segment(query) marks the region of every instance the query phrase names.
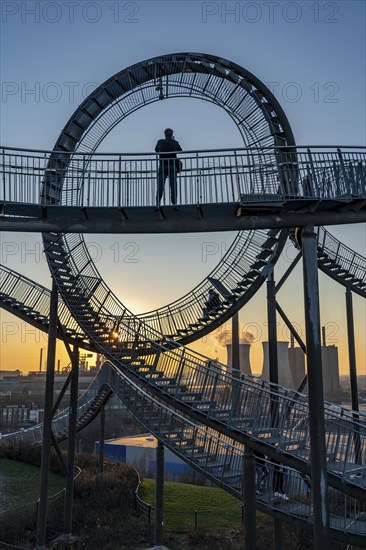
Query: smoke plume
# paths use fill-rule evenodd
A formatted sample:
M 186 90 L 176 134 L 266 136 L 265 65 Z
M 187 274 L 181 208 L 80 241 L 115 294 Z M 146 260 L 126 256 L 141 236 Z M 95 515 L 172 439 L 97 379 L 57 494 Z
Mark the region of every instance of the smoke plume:
M 220 327 L 214 334 L 215 339 L 221 346 L 225 346 L 232 343 L 232 331 Z M 240 324 L 239 333 L 239 344 L 249 344 L 253 343 L 254 339 L 255 338 L 253 334 L 245 329 L 245 325 Z

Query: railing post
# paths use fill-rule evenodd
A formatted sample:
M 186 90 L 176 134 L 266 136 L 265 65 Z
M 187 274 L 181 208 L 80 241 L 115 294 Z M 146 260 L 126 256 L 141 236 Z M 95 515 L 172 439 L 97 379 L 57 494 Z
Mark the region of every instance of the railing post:
M 317 262 L 317 238 L 313 226 L 305 227 L 302 233 L 303 267 L 306 337 L 308 384 L 309 416 L 309 425 L 311 456 L 311 472 L 313 495 L 314 519 L 314 550 L 330 550 L 329 516 L 327 499 L 328 494 L 324 412 L 323 384 L 320 327 L 319 296 Z
M 237 200 L 241 201 L 241 196 L 240 181 L 239 168 L 238 164 L 237 155 L 236 151 L 234 151 L 234 155 L 236 172 L 236 178 L 237 194 L 237 198 L 235 198 L 234 193 L 232 198 L 233 202 L 237 201 Z M 244 194 L 246 190 L 244 188 Z
M 164 484 L 164 447 L 162 443 L 158 441 L 156 452 L 156 484 L 155 507 L 155 522 L 154 545 L 155 550 L 162 550 L 163 546 L 163 528 Z
M 342 154 L 342 152 L 340 148 L 337 148 L 337 152 L 340 164 L 341 170 L 343 176 L 344 182 L 344 190 L 342 191 L 349 191 L 348 186 L 348 178 L 345 167 L 344 160 Z M 339 189 L 338 191 L 340 192 L 343 190 Z
M 215 405 L 215 401 L 216 395 L 215 397 L 216 391 L 216 389 L 218 381 L 218 374 L 216 374 L 214 379 L 213 388 L 212 386 L 211 391 L 210 402 L 208 412 L 208 416 L 211 414 L 214 403 Z
M 196 197 L 195 204 L 198 205 L 199 203 L 199 192 L 200 182 L 201 172 L 199 168 L 199 160 L 198 153 L 196 153 L 196 174 L 197 172 L 196 181 Z
M 121 155 L 119 155 L 118 168 L 118 206 L 121 207 L 121 191 L 122 183 L 121 176 L 122 164 Z
M 3 196 L 4 204 L 7 200 L 6 193 L 6 187 L 5 168 L 5 151 L 3 147 L 2 152 L 2 157 L 3 173 L 2 171 L 3 178 L 2 176 L 3 184 Z
M 307 155 L 308 155 L 311 172 L 311 180 L 309 183 L 309 190 L 310 188 L 310 182 L 311 184 L 311 197 L 316 196 L 315 192 L 313 191 L 317 191 L 319 195 L 319 189 L 316 172 L 311 151 L 308 147 L 307 151 Z M 321 193 L 320 194 L 322 197 Z M 324 197 L 324 192 L 323 195 Z

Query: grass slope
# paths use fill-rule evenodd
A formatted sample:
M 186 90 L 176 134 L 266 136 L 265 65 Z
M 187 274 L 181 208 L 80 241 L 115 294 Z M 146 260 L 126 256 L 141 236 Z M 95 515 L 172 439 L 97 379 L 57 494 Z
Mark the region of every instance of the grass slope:
M 39 487 L 40 469 L 35 466 L 11 460 L 4 459 L 0 459 L 0 483 L 1 491 L 0 512 L 2 512 L 19 507 L 37 500 L 39 496 Z M 49 480 L 49 495 L 53 495 L 62 489 L 64 485 L 64 479 L 58 475 L 50 473 Z
M 195 517 L 195 510 L 197 510 L 197 525 L 209 528 L 224 528 L 237 527 L 241 525 L 242 517 L 242 505 L 240 501 L 229 495 L 220 488 L 185 484 L 172 482 L 165 482 L 164 487 L 164 524 L 169 529 L 190 529 L 194 527 Z M 151 479 L 144 479 L 141 495 L 144 500 L 154 507 L 155 495 L 155 481 Z

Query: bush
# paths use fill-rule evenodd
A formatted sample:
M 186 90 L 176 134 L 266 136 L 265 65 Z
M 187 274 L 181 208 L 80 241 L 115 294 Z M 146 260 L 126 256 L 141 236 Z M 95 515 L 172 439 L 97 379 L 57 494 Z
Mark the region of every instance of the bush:
M 39 445 L 32 445 L 21 443 L 14 441 L 10 441 L 0 446 L 0 458 L 4 458 L 9 460 L 13 460 L 40 467 L 41 463 L 41 457 L 42 447 Z M 50 456 L 50 469 L 53 473 L 63 475 L 63 470 L 54 448 L 52 446 Z M 63 452 L 64 460 L 66 460 L 66 454 Z
M 73 509 L 73 533 L 81 538 L 73 548 L 87 550 L 97 549 L 110 550 L 136 548 L 136 544 L 144 546 L 151 543 L 150 530 L 145 519 L 141 519 L 136 509 L 135 492 L 138 482 L 138 474 L 132 467 L 122 464 L 105 465 L 104 473 L 99 472 L 98 458 L 92 455 L 83 454 L 76 456 L 76 463 L 82 470 L 82 474 L 75 479 Z M 14 513 L 9 513 L 2 517 L 0 532 L 0 540 L 5 543 L 22 545 L 33 549 L 35 543 L 36 521 L 36 507 L 34 503 Z M 10 444 L 1 449 L 1 457 L 38 465 L 40 464 L 41 448 L 37 446 L 20 447 L 16 444 Z M 63 500 L 60 496 L 54 502 L 50 502 L 48 509 L 47 534 L 50 542 L 62 533 Z M 58 459 L 55 454 L 52 459 L 53 468 L 58 469 Z

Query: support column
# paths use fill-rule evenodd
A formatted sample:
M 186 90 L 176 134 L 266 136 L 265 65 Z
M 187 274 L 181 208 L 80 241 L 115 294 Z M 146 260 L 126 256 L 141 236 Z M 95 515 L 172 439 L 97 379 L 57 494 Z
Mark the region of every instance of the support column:
M 239 339 L 239 314 L 236 312 L 232 318 L 232 351 L 231 349 L 232 354 L 231 361 L 232 369 L 232 373 L 235 377 L 240 375 L 240 362 Z
M 267 307 L 268 329 L 268 340 L 269 362 L 269 377 L 271 383 L 278 384 L 279 379 L 278 374 L 277 338 L 276 304 L 276 290 L 273 271 L 273 266 L 269 273 L 267 281 Z M 278 404 L 277 399 L 271 399 L 271 423 L 274 428 L 278 425 Z
M 73 489 L 74 491 L 74 468 L 75 446 L 76 431 L 77 411 L 78 389 L 79 359 L 79 351 L 77 346 L 74 346 L 72 357 L 72 368 L 70 394 L 69 430 L 68 439 L 67 464 L 68 476 L 67 474 L 64 512 L 64 540 L 73 540 L 71 535 L 72 531 Z
M 270 382 L 278 384 L 278 368 L 277 345 L 277 332 L 276 309 L 276 291 L 273 270 L 273 266 L 269 273 L 267 281 L 267 305 L 268 327 L 268 338 L 269 360 L 269 366 Z
M 158 441 L 156 452 L 156 484 L 155 507 L 155 522 L 154 545 L 155 550 L 162 550 L 163 546 L 163 526 L 164 494 L 164 447 L 162 443 Z
M 255 466 L 254 453 L 250 447 L 246 445 L 244 448 L 243 463 L 243 494 L 244 516 L 244 550 L 256 550 L 256 486 L 255 479 L 256 475 Z
M 43 434 L 40 479 L 40 493 L 37 516 L 36 545 L 36 550 L 45 550 L 48 500 L 48 484 L 51 441 L 52 422 L 53 412 L 54 373 L 57 329 L 58 292 L 54 281 L 52 281 L 52 287 L 50 301 L 50 310 L 48 340 L 47 363 L 45 389 L 44 412 Z
M 277 342 L 277 330 L 276 307 L 276 287 L 274 277 L 273 265 L 267 278 L 267 306 L 268 328 L 268 339 L 269 361 L 269 371 L 270 383 L 279 384 L 278 365 Z M 282 539 L 282 522 L 275 518 L 273 525 L 273 541 L 275 550 L 281 550 L 282 546 L 279 544 Z M 278 401 L 273 399 L 271 402 L 271 406 L 272 426 L 276 427 L 278 424 Z
M 105 404 L 103 404 L 101 408 L 100 415 L 100 420 L 99 441 L 99 453 L 98 457 L 99 461 L 99 471 L 103 473 L 104 465 L 104 457 L 105 435 Z
M 231 358 L 231 374 L 233 377 L 240 378 L 240 358 L 239 335 L 239 314 L 236 312 L 232 318 L 232 335 Z M 236 381 L 232 380 L 232 409 L 234 415 L 240 415 L 240 389 Z
M 350 377 L 352 408 L 353 411 L 359 411 L 358 388 L 357 375 L 354 328 L 353 301 L 352 292 L 347 286 L 346 293 L 346 307 L 347 325 L 348 345 Z M 360 438 L 358 431 L 356 430 L 354 434 L 355 458 L 357 464 L 362 464 L 362 460 Z M 359 415 L 354 413 L 353 417 L 356 422 L 359 420 Z
M 325 437 L 324 405 L 321 345 L 320 335 L 321 331 L 320 318 L 317 261 L 317 237 L 313 226 L 305 227 L 302 234 L 303 267 L 306 337 L 308 385 L 310 446 L 311 450 L 311 469 L 312 491 L 314 515 L 314 550 L 330 550 L 329 516 L 327 498 L 328 492 Z
M 283 532 L 282 521 L 276 518 L 273 518 L 273 546 L 274 550 L 283 550 L 284 546 L 283 545 Z

